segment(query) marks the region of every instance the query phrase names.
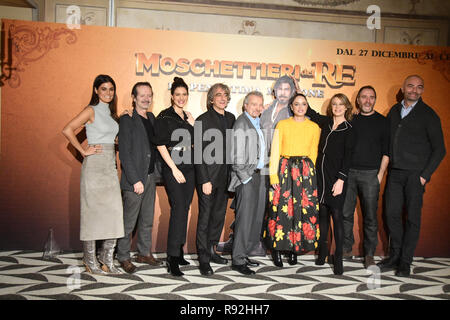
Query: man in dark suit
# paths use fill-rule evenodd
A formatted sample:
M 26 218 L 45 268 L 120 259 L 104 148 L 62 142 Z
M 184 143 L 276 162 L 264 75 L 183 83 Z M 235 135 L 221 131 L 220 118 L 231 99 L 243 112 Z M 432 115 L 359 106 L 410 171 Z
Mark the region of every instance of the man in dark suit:
M 121 188 L 123 192 L 124 237 L 118 240 L 117 251 L 117 257 L 123 269 L 128 273 L 133 273 L 137 267 L 131 262 L 130 256 L 131 238 L 132 234 L 137 222 L 137 246 L 138 254 L 136 259 L 137 263 L 146 263 L 157 267 L 163 263 L 152 256 L 151 250 L 152 230 L 154 214 L 154 208 L 156 187 L 155 180 L 155 164 L 157 153 L 155 146 L 151 142 L 154 134 L 153 127 L 155 117 L 148 109 L 152 102 L 153 94 L 151 85 L 147 82 L 137 82 L 132 89 L 133 107 L 133 113 L 131 118 L 127 113 L 120 118 L 118 139 L 119 143 L 119 155 L 122 170 L 121 177 Z
M 420 232 L 421 212 L 425 187 L 445 155 L 445 148 L 443 134 L 440 119 L 433 109 L 423 102 L 421 96 L 424 90 L 424 81 L 419 75 L 411 75 L 406 78 L 403 84 L 402 90 L 404 97 L 403 101 L 393 106 L 387 116 L 390 124 L 390 165 L 385 194 L 386 206 L 386 216 L 390 239 L 390 248 L 389 257 L 377 264 L 382 271 L 397 268 L 396 275 L 406 277 L 410 276 L 410 269 Z M 404 228 L 402 221 L 402 212 L 404 204 L 407 211 L 407 220 Z
M 202 275 L 211 275 L 214 273 L 209 263 L 227 264 L 227 260 L 216 253 L 215 248 L 220 239 L 225 219 L 228 196 L 229 166 L 226 162 L 226 131 L 232 128 L 235 121 L 235 116 L 225 110 L 230 100 L 230 89 L 222 83 L 217 83 L 210 88 L 207 95 L 207 106 L 208 110 L 197 118 L 194 126 L 195 138 L 194 144 L 196 180 L 199 205 L 199 211 L 197 227 L 196 240 L 200 271 Z
M 237 119 L 233 127 L 233 133 L 231 149 L 232 166 L 231 179 L 228 190 L 235 193 L 235 209 L 236 213 L 232 254 L 232 269 L 246 275 L 250 275 L 256 273 L 248 266 L 258 266 L 258 263 L 248 258 L 249 253 L 259 242 L 265 210 L 268 202 L 266 196 L 267 187 L 265 181 L 264 168 L 268 161 L 266 154 L 267 147 L 263 132 L 260 126 L 260 116 L 263 109 L 263 96 L 260 92 L 252 91 L 244 98 L 243 112 Z

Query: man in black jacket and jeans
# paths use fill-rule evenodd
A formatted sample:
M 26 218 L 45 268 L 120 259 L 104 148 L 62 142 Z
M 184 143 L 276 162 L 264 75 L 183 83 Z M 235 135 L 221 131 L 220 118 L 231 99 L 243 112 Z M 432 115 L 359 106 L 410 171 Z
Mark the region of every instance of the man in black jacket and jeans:
M 424 81 L 419 75 L 411 75 L 405 79 L 402 89 L 404 100 L 392 107 L 387 117 L 390 123 L 390 165 L 385 194 L 386 204 L 386 216 L 390 239 L 390 256 L 378 264 L 382 271 L 397 268 L 396 276 L 409 277 L 410 269 L 420 232 L 421 212 L 425 184 L 430 181 L 431 176 L 438 166 L 446 153 L 442 129 L 439 116 L 427 105 L 422 101 L 421 96 L 424 90 Z M 407 211 L 407 220 L 404 228 L 402 221 L 402 211 L 404 203 Z

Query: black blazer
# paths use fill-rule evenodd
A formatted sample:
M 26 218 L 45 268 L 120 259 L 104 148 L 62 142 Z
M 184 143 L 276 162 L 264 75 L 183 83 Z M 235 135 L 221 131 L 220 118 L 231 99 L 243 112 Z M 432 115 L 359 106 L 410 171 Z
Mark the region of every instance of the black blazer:
M 391 141 L 390 148 L 390 167 L 394 168 L 420 171 L 423 178 L 429 181 L 432 175 L 444 157 L 446 152 L 441 124 L 439 116 L 427 105 L 420 99 L 408 115 L 402 119 L 401 114 L 402 104 L 399 103 L 393 106 L 387 116 L 390 124 Z
M 195 121 L 194 128 L 196 135 L 201 133 L 201 140 L 196 136 L 194 143 L 194 148 L 196 156 L 195 159 L 196 183 L 199 184 L 210 182 L 214 185 L 221 184 L 227 184 L 229 179 L 230 166 L 226 164 L 226 147 L 227 143 L 226 138 L 226 132 L 216 111 L 210 109 L 199 116 Z M 223 149 L 223 156 L 222 163 L 206 164 L 203 158 L 203 152 L 208 145 L 215 141 L 214 140 L 210 141 L 204 137 L 204 132 L 210 129 L 217 129 L 222 133 Z M 232 113 L 225 111 L 226 129 L 232 129 L 235 121 L 235 117 Z
M 118 138 L 119 152 L 119 157 L 122 169 L 120 185 L 122 190 L 134 191 L 133 185 L 139 181 L 140 181 L 145 185 L 148 173 L 151 157 L 156 157 L 157 155 L 156 147 L 150 147 L 148 135 L 143 123 L 138 113 L 134 108 L 132 118 L 128 115 L 124 115 L 120 117 Z M 147 116 L 150 120 L 151 124 L 154 125 L 155 119 L 154 115 L 150 112 L 147 112 Z
M 355 138 L 352 126 L 349 122 L 345 121 L 340 124 L 335 130 L 332 130 L 333 124 L 333 118 L 321 115 L 309 107 L 306 114 L 313 121 L 318 124 L 321 129 L 321 133 L 318 150 L 318 156 L 316 164 L 316 169 L 318 173 L 318 189 L 320 197 L 320 203 L 325 203 L 335 208 L 342 208 L 346 190 L 347 183 L 344 183 L 344 189 L 341 195 L 334 197 L 331 192 L 334 183 L 339 179 L 346 181 L 350 167 Z

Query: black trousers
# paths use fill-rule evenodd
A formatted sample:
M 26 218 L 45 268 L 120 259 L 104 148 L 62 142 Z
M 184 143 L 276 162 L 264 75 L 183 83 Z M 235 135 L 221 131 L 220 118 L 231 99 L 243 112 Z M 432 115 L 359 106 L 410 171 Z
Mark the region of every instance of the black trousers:
M 325 253 L 328 250 L 327 247 L 328 234 L 330 226 L 330 216 L 333 220 L 333 230 L 335 245 L 335 250 L 334 254 L 336 258 L 341 259 L 343 256 L 343 241 L 344 235 L 343 216 L 341 208 L 335 208 L 321 203 L 319 207 L 319 221 L 320 231 L 319 246 L 319 250 L 324 250 Z
M 178 183 L 174 177 L 171 170 L 164 165 L 162 173 L 165 187 L 168 196 L 170 207 L 171 207 L 170 214 L 167 245 L 167 255 L 176 257 L 180 256 L 180 249 L 185 244 L 186 239 L 188 216 L 189 211 L 192 200 L 195 187 L 195 172 L 193 166 L 181 171 L 187 181 L 184 183 Z
M 353 226 L 354 228 L 354 214 L 358 195 L 360 199 L 361 210 L 363 217 L 364 239 L 364 254 L 368 256 L 374 256 L 378 241 L 378 229 L 377 212 L 380 186 L 377 175 L 379 170 L 360 170 L 350 169 L 347 181 L 347 191 L 343 209 L 344 243 L 344 252 L 352 251 L 352 247 L 354 243 Z
M 387 181 L 385 193 L 386 207 L 386 220 L 389 232 L 390 242 L 390 256 L 400 256 L 401 260 L 411 265 L 413 258 L 415 249 L 419 238 L 421 221 L 421 212 L 423 201 L 424 186 L 420 183 L 420 172 L 407 170 L 394 169 L 390 169 Z M 405 226 L 403 226 L 402 213 L 405 205 L 407 216 Z
M 217 245 L 220 239 L 225 219 L 228 199 L 227 185 L 225 184 L 214 186 L 214 184 L 210 195 L 206 195 L 203 193 L 201 184 L 197 185 L 197 192 L 199 204 L 199 208 L 196 237 L 196 243 L 198 256 L 200 263 L 208 263 L 210 260 L 210 250 L 211 246 Z

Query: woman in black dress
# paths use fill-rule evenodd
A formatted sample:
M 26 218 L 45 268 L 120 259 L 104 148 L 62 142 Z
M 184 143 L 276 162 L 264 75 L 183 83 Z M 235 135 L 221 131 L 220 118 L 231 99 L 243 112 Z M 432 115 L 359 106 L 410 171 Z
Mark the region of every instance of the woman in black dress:
M 323 116 L 309 108 L 306 114 L 310 119 L 318 124 L 322 130 L 321 133 L 316 168 L 318 175 L 318 187 L 320 208 L 319 213 L 320 236 L 319 243 L 319 255 L 315 265 L 323 265 L 328 254 L 328 245 L 327 241 L 328 237 L 329 221 L 331 215 L 333 219 L 333 227 L 335 243 L 336 247 L 334 255 L 334 272 L 337 276 L 343 274 L 343 215 L 342 211 L 347 185 L 346 181 L 351 160 L 351 155 L 354 143 L 354 135 L 350 121 L 352 120 L 352 106 L 348 98 L 343 93 L 338 93 L 332 97 L 327 108 L 327 115 Z
M 194 120 L 191 114 L 184 110 L 188 100 L 188 87 L 182 78 L 175 77 L 171 87 L 171 94 L 172 106 L 160 112 L 156 119 L 155 126 L 155 135 L 157 147 L 162 157 L 162 174 L 171 209 L 170 214 L 167 248 L 167 268 L 170 273 L 175 276 L 181 276 L 184 274 L 179 270 L 179 265 L 187 265 L 190 263 L 183 258 L 183 247 L 186 241 L 186 233 L 189 211 L 193 196 L 195 184 L 195 177 L 193 161 L 193 148 L 192 150 L 194 131 Z

